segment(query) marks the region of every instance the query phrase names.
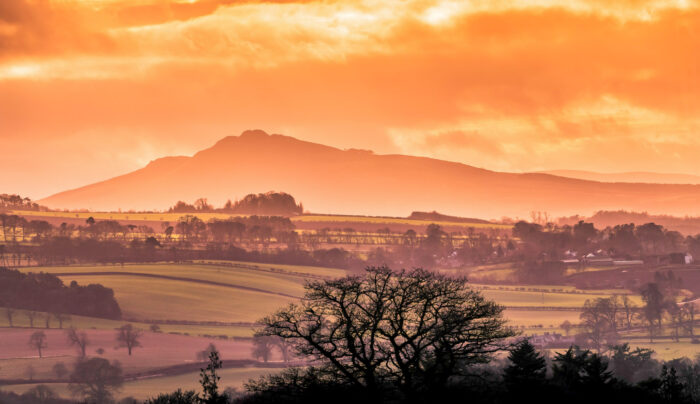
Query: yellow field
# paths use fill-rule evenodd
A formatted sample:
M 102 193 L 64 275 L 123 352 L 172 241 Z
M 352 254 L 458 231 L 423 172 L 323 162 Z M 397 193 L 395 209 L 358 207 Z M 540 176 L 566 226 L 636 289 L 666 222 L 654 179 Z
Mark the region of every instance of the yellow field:
M 304 276 L 297 274 L 328 275 L 340 276 L 346 272 L 340 270 L 244 263 L 234 263 L 243 267 L 232 267 L 223 262 L 189 264 L 137 264 L 121 266 L 85 266 L 30 268 L 23 271 L 44 271 L 52 273 L 77 273 L 61 277 L 65 283 L 75 280 L 80 284 L 99 283 L 113 289 L 126 318 L 138 320 L 174 320 L 232 322 L 253 322 L 303 295 Z M 530 289 L 538 289 L 543 291 L 521 290 L 514 286 L 475 285 L 486 297 L 508 307 L 582 307 L 587 299 L 608 297 L 613 293 L 628 293 L 624 291 L 590 290 L 583 293 L 572 287 L 545 285 L 526 286 Z M 507 310 L 507 317 L 517 326 L 553 325 L 557 328 L 565 319 L 573 323 L 578 322 L 579 312 L 573 311 Z M 143 277 L 139 274 L 183 278 L 179 280 Z M 636 306 L 642 306 L 641 298 L 637 295 L 630 295 Z M 117 273 L 125 275 L 97 274 L 101 272 Z M 198 283 L 199 281 L 221 283 L 217 284 Z M 213 330 L 208 330 L 207 334 L 214 334 Z
M 144 274 L 174 277 L 214 282 L 240 287 L 260 289 L 271 293 L 301 296 L 305 278 L 289 275 L 281 272 L 276 273 L 238 267 L 232 267 L 220 265 L 190 264 L 127 264 L 123 266 L 119 265 L 53 267 L 27 268 L 21 270 L 26 271 L 57 273 L 87 273 L 116 272 L 126 274 Z
M 277 273 L 290 274 L 297 275 L 301 274 L 305 275 L 336 278 L 334 277 L 342 277 L 347 275 L 347 271 L 343 269 L 330 268 L 324 267 L 307 266 L 276 264 L 254 263 L 249 262 L 231 261 L 203 260 L 199 261 L 194 261 L 195 264 L 211 264 L 216 265 L 231 266 L 248 269 L 267 271 Z
M 508 225 L 485 223 L 471 223 L 443 221 L 430 221 L 401 218 L 378 217 L 331 215 L 304 215 L 291 218 L 293 222 L 345 222 L 364 223 L 381 224 L 386 223 L 387 225 L 394 224 L 424 226 L 428 223 L 433 223 L 445 227 L 484 228 L 509 229 L 513 226 Z
M 304 275 L 342 275 L 346 271 L 329 269 L 323 270 L 314 267 L 268 266 L 247 263 L 251 268 L 209 264 L 139 264 L 120 266 L 107 265 L 100 266 L 44 267 L 22 268 L 24 272 L 74 273 L 60 277 L 67 284 L 74 280 L 81 284 L 99 283 L 115 291 L 115 296 L 121 307 L 125 318 L 140 320 L 161 320 L 235 322 L 253 322 L 287 304 L 303 294 Z M 180 278 L 176 279 L 157 278 L 158 276 Z
M 224 219 L 243 216 L 235 214 L 223 213 L 144 213 L 122 212 L 74 212 L 52 211 L 45 212 L 35 211 L 18 211 L 12 211 L 13 214 L 30 217 L 40 216 L 47 217 L 81 219 L 92 217 L 97 220 L 117 220 L 121 221 L 132 220 L 169 222 L 173 223 L 183 216 L 190 214 L 198 217 L 204 221 L 208 221 L 212 219 Z M 329 215 L 303 215 L 290 218 L 292 222 L 349 222 L 358 223 L 414 225 L 419 227 L 425 226 L 429 223 L 434 223 L 444 227 L 482 228 L 511 229 L 511 225 L 484 223 L 472 223 L 441 221 L 430 221 L 401 218 L 381 217 Z
M 206 325 L 184 324 L 166 324 L 161 322 L 157 324 L 161 332 L 195 336 L 205 336 L 203 335 L 234 337 L 241 337 L 245 338 L 252 337 L 253 331 L 251 327 L 246 325 Z M 125 324 L 127 321 L 117 320 L 112 320 L 97 318 L 71 315 L 63 324 L 64 329 L 72 326 L 79 329 L 112 330 Z M 30 322 L 26 314 L 26 310 L 15 310 L 13 321 L 13 327 L 26 328 L 30 326 Z M 0 306 L 0 332 L 4 329 L 9 329 L 9 323 L 5 315 L 5 309 Z M 44 321 L 46 313 L 38 312 L 33 326 L 40 329 L 44 326 Z M 152 323 L 132 322 L 135 327 L 144 330 L 150 330 Z M 50 325 L 52 329 L 59 328 L 58 322 L 53 318 Z
M 239 217 L 240 215 L 225 213 L 144 213 L 122 212 L 74 212 L 52 211 L 45 212 L 37 211 L 12 211 L 13 214 L 29 217 L 51 217 L 58 218 L 87 219 L 92 216 L 95 220 L 116 220 L 123 221 L 130 220 L 172 222 L 176 222 L 180 218 L 189 214 L 194 215 L 205 221 L 213 219 L 227 219 L 233 217 Z
M 531 292 L 527 291 L 497 290 L 482 290 L 483 295 L 488 298 L 494 300 L 500 304 L 508 306 L 531 306 L 554 307 L 582 307 L 587 299 L 604 298 L 610 297 L 610 294 L 584 294 L 562 293 Z M 635 295 L 632 300 L 639 306 L 642 299 Z

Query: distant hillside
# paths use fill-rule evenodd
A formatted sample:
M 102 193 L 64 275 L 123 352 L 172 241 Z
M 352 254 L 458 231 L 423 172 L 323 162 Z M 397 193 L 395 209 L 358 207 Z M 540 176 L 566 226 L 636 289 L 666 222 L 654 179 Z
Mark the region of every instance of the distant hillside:
M 621 184 L 601 183 L 535 173 L 520 174 L 495 172 L 457 163 L 428 158 L 400 155 L 378 155 L 368 151 L 343 150 L 257 130 L 224 138 L 213 146 L 192 156 L 158 159 L 140 170 L 101 182 L 51 196 L 39 202 L 52 208 L 86 208 L 94 210 L 164 210 L 177 200 L 192 201 L 204 195 L 218 207 L 230 199 L 239 199 L 247 194 L 283 190 L 302 200 L 309 211 L 369 215 L 404 216 L 413 211 L 439 211 L 451 216 L 497 218 L 504 216 L 527 218 L 531 211 L 545 211 L 554 216 L 578 214 L 589 215 L 598 210 L 628 210 L 679 215 L 700 215 L 700 185 Z
M 441 214 L 435 211 L 431 212 L 418 212 L 414 211 L 408 217 L 408 219 L 441 222 L 470 223 L 480 223 L 485 224 L 490 223 L 489 221 L 480 219 L 472 218 L 466 218 L 460 217 Z
M 551 170 L 539 172 L 543 173 L 569 178 L 602 182 L 621 183 L 645 183 L 668 184 L 700 184 L 700 176 L 685 174 L 674 174 L 646 172 L 603 173 L 575 170 Z
M 669 230 L 677 231 L 685 235 L 695 235 L 700 234 L 700 217 L 678 217 L 666 215 L 651 215 L 647 213 L 642 213 L 622 211 L 601 211 L 586 219 L 587 222 L 592 222 L 599 230 L 609 226 L 613 227 L 620 224 L 634 223 L 636 225 L 640 225 L 652 222 L 663 226 Z M 560 220 L 560 224 L 568 224 L 572 225 L 583 218 L 569 218 Z

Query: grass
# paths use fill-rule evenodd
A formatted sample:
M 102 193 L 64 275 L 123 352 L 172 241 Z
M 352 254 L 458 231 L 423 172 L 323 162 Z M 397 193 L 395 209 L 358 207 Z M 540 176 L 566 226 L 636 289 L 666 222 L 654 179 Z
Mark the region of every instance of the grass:
M 118 265 L 83 266 L 52 267 L 27 268 L 22 271 L 27 271 L 55 273 L 83 273 L 87 274 L 103 272 L 112 272 L 157 275 L 184 278 L 221 283 L 248 288 L 260 289 L 273 293 L 300 296 L 303 290 L 304 278 L 281 273 L 276 273 L 238 267 L 232 267 L 220 265 L 190 264 L 131 264 L 122 266 Z
M 287 265 L 283 266 L 234 262 L 211 261 L 211 263 L 177 264 L 137 264 L 121 266 L 86 266 L 31 268 L 24 271 L 44 271 L 54 273 L 78 273 L 78 275 L 62 276 L 65 283 L 75 280 L 80 284 L 100 283 L 115 290 L 115 295 L 122 308 L 126 318 L 141 320 L 175 320 L 237 322 L 253 322 L 283 306 L 294 299 L 271 293 L 282 293 L 293 296 L 301 296 L 303 292 L 304 274 L 338 277 L 346 272 L 341 270 Z M 623 291 L 592 290 L 580 291 L 570 286 L 546 285 L 531 285 L 524 288 L 543 291 L 523 290 L 516 286 L 498 286 L 474 284 L 487 297 L 505 306 L 516 307 L 532 306 L 539 307 L 582 307 L 587 299 L 608 297 L 613 293 L 627 293 Z M 558 326 L 562 321 L 578 322 L 579 313 L 575 311 L 533 311 L 509 310 L 506 315 L 517 325 L 533 326 L 542 324 Z M 260 289 L 270 293 L 236 289 L 187 281 L 145 278 L 129 275 L 137 273 L 170 276 L 225 283 L 230 285 Z M 203 331 L 197 326 L 192 326 L 193 332 L 212 335 L 227 334 L 216 327 Z M 94 272 L 120 272 L 128 275 L 102 275 L 87 274 Z M 250 330 L 226 330 L 230 333 L 250 335 Z M 636 295 L 630 295 L 634 303 L 641 307 L 641 298 Z M 176 326 L 181 333 L 182 326 Z
M 551 331 L 562 332 L 559 327 L 561 323 L 567 320 L 572 323 L 579 323 L 580 311 L 558 310 L 539 311 L 531 310 L 512 310 L 506 309 L 503 316 L 509 321 L 509 325 L 514 326 L 524 326 L 528 329 L 532 329 L 532 333 L 541 333 L 544 331 Z M 540 330 L 540 325 L 542 326 Z
M 254 322 L 264 315 L 272 312 L 292 301 L 292 298 L 251 291 L 230 289 L 225 287 L 200 284 L 184 281 L 177 281 L 125 276 L 108 275 L 104 276 L 97 275 L 60 277 L 67 283 L 74 280 L 81 284 L 99 283 L 114 290 L 115 296 L 121 307 L 124 317 L 139 320 L 215 321 L 220 322 Z
M 213 219 L 227 219 L 233 217 L 237 217 L 242 215 L 226 213 L 144 213 L 122 212 L 74 212 L 52 211 L 42 212 L 44 211 L 20 211 L 16 210 L 11 213 L 28 217 L 49 217 L 56 218 L 87 219 L 92 216 L 95 220 L 113 220 L 124 221 L 128 220 L 139 221 L 144 221 L 177 222 L 179 218 L 189 214 L 194 215 L 205 221 Z
M 603 292 L 597 294 L 593 292 L 584 294 L 549 292 L 517 291 L 511 290 L 481 290 L 484 296 L 506 306 L 531 306 L 554 307 L 582 307 L 587 299 L 606 298 L 612 294 Z M 638 306 L 642 305 L 641 297 L 637 295 L 632 295 L 631 300 Z
M 129 220 L 170 222 L 175 223 L 180 217 L 190 214 L 198 217 L 204 221 L 244 216 L 230 213 L 145 213 L 123 212 L 74 212 L 52 211 L 45 212 L 16 210 L 11 213 L 28 217 L 42 217 L 84 219 L 91 217 L 97 220 L 113 220 L 124 221 Z M 321 222 L 325 223 L 342 222 L 385 224 L 389 225 L 394 224 L 424 226 L 430 223 L 434 223 L 443 226 L 470 228 L 482 228 L 511 229 L 512 225 L 484 223 L 416 220 L 403 218 L 358 216 L 346 215 L 303 215 L 291 217 L 292 222 Z
M 347 276 L 347 271 L 343 269 L 309 266 L 305 266 L 278 264 L 253 263 L 249 262 L 218 260 L 201 260 L 194 263 L 229 266 L 279 273 L 284 273 L 298 275 L 304 275 L 325 277 L 329 277 L 333 278 Z
M 81 284 L 99 283 L 115 291 L 115 296 L 121 307 L 125 318 L 140 320 L 173 320 L 231 322 L 253 322 L 285 305 L 303 294 L 304 274 L 331 275 L 337 276 L 345 272 L 341 270 L 320 270 L 314 267 L 274 266 L 262 266 L 256 269 L 218 265 L 196 264 L 137 264 L 121 266 L 87 266 L 23 268 L 24 272 L 75 273 L 60 277 L 67 284 L 74 280 Z M 191 281 L 141 277 L 135 274 L 145 274 L 161 276 L 171 276 L 201 281 L 219 282 L 236 288 Z M 125 275 L 94 274 L 100 272 L 117 272 Z M 260 290 L 245 290 L 240 288 L 252 288 Z M 275 273 L 270 269 L 278 269 Z
M 430 223 L 434 223 L 444 227 L 448 226 L 453 227 L 474 228 L 484 228 L 509 229 L 513 227 L 509 225 L 486 223 L 460 222 L 442 221 L 431 221 L 402 218 L 382 217 L 354 216 L 348 215 L 304 215 L 291 218 L 293 222 L 328 222 L 361 223 L 384 224 L 390 225 L 393 224 L 423 226 Z
M 125 383 L 120 391 L 115 395 L 117 399 L 131 397 L 141 400 L 156 396 L 161 393 L 173 392 L 179 388 L 186 390 L 194 390 L 201 393 L 198 373 L 187 373 L 181 375 L 142 379 Z M 241 390 L 244 383 L 255 378 L 278 371 L 278 369 L 248 367 L 250 368 L 243 368 L 221 369 L 218 374 L 221 378 L 219 385 L 221 391 L 228 387 L 232 387 Z M 67 383 L 46 384 L 61 397 L 66 398 L 72 397 Z M 0 387 L 3 391 L 11 391 L 20 394 L 36 386 L 36 384 L 24 384 L 20 385 L 8 385 Z

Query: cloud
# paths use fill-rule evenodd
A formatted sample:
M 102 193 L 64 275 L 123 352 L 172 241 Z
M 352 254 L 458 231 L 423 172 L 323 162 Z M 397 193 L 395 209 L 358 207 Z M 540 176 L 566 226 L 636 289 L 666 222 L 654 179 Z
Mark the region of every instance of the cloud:
M 700 128 L 700 80 L 697 69 L 700 64 L 700 13 L 696 2 L 627 1 L 614 3 L 588 1 L 546 2 L 479 1 L 467 2 L 449 0 L 262 2 L 207 0 L 189 3 L 162 0 L 144 1 L 59 2 L 44 0 L 0 1 L 0 137 L 20 137 L 37 142 L 65 138 L 74 133 L 88 133 L 92 136 L 137 133 L 151 144 L 181 145 L 191 153 L 223 137 L 255 126 L 332 145 L 425 155 L 513 171 L 596 165 L 636 169 L 644 163 L 686 172 L 700 169 L 690 151 L 700 151 L 694 136 Z M 136 160 L 121 158 L 114 175 L 137 167 Z M 129 152 L 128 145 L 115 143 L 121 156 Z M 80 160 L 80 154 L 60 158 Z
M 477 131 L 470 132 L 458 131 L 450 131 L 424 137 L 420 146 L 430 151 L 434 151 L 438 149 L 450 149 L 458 152 L 467 149 L 474 150 L 489 155 L 503 155 L 503 149 L 498 143 L 496 135 L 488 137 L 480 135 Z

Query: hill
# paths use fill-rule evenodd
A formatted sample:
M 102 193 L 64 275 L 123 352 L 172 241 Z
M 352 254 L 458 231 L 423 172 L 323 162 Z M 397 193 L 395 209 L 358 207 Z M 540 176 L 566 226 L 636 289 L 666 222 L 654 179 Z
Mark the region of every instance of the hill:
M 496 172 L 457 163 L 428 158 L 400 155 L 378 155 L 368 151 L 339 149 L 255 130 L 222 139 L 212 147 L 189 157 L 169 157 L 156 160 L 137 171 L 101 182 L 51 196 L 38 202 L 53 208 L 104 210 L 165 210 L 175 201 L 207 197 L 210 202 L 217 204 L 249 194 L 274 190 L 287 192 L 301 200 L 309 211 L 377 215 L 407 215 L 412 211 L 439 211 L 453 216 L 496 218 L 507 216 L 527 217 L 531 211 L 546 211 L 553 215 L 590 214 L 596 211 L 621 209 L 683 215 L 700 214 L 700 186 L 620 183 L 616 184 L 579 180 L 538 173 L 517 174 Z
M 601 182 L 620 183 L 645 183 L 668 184 L 692 184 L 696 185 L 700 184 L 700 176 L 688 174 L 655 173 L 653 172 L 633 172 L 611 173 L 602 173 L 578 170 L 551 170 L 539 172 L 569 178 Z

